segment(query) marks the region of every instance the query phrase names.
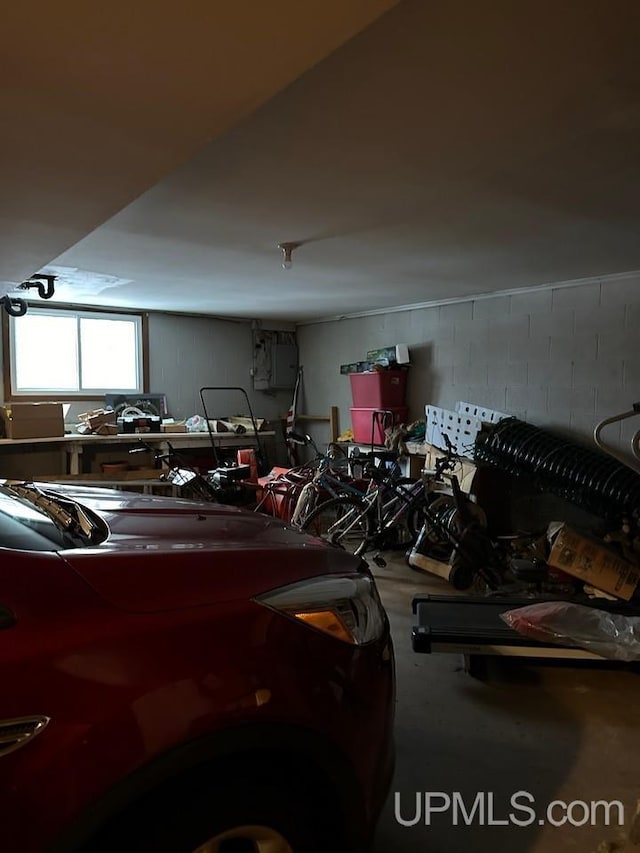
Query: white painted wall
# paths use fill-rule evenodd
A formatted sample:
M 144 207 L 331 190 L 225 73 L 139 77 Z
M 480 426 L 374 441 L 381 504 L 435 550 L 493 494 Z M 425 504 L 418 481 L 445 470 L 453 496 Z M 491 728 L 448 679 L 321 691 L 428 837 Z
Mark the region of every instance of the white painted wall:
M 426 402 L 450 408 L 459 400 L 474 402 L 520 416 L 537 425 L 558 429 L 590 442 L 595 422 L 609 414 L 629 409 L 640 397 L 640 273 L 542 289 L 297 327 L 300 357 L 304 370 L 305 406 L 322 411 L 333 405 L 339 405 L 341 430 L 349 426 L 351 398 L 348 377 L 339 375 L 339 364 L 364 359 L 367 350 L 398 343 L 408 343 L 412 362 L 407 394 L 411 418 L 423 417 Z M 607 434 L 628 443 L 633 429 L 640 429 L 640 417 Z
M 202 317 L 151 314 L 149 318 L 149 342 L 150 390 L 166 392 L 171 414 L 177 418 L 187 417 L 195 413 L 203 414 L 198 390 L 204 386 L 240 386 L 247 391 L 256 417 L 276 419 L 287 412 L 292 391 L 269 393 L 252 390 L 253 345 L 250 322 L 235 322 Z M 241 393 L 207 393 L 205 400 L 210 417 L 221 417 L 234 414 L 246 414 L 246 405 Z
M 210 318 L 151 313 L 149 319 L 150 391 L 166 393 L 170 414 L 177 418 L 203 413 L 198 390 L 203 386 L 240 386 L 247 390 L 255 416 L 275 420 L 287 412 L 292 391 L 280 391 L 276 393 L 253 392 L 250 372 L 252 365 L 252 335 L 250 322 L 235 322 Z M 211 417 L 246 413 L 246 406 L 241 394 L 207 395 L 206 403 Z M 104 400 L 73 402 L 66 423 L 74 423 L 78 413 L 103 404 Z

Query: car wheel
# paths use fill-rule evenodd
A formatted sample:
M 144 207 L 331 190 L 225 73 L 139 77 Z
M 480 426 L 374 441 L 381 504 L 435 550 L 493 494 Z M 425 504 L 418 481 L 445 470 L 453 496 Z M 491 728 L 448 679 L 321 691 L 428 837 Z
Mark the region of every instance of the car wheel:
M 280 832 L 271 828 L 263 826 L 242 826 L 218 834 L 196 849 L 195 853 L 294 853 L 290 844 Z
M 176 838 L 178 845 L 167 849 L 192 853 L 319 853 L 328 849 L 329 839 L 318 845 L 317 835 L 321 830 L 320 823 L 322 819 L 315 806 L 290 790 L 259 785 L 255 787 L 224 791 L 214 790 L 189 806 L 181 817 Z
M 188 787 L 188 794 L 183 790 L 175 798 L 158 803 L 152 798 L 129 813 L 124 823 L 112 827 L 86 850 L 92 853 L 120 850 L 134 850 L 138 853 L 325 853 L 329 850 L 342 853 L 348 853 L 342 835 L 341 822 L 335 808 L 331 809 L 331 799 L 318 798 L 312 789 L 306 794 L 288 783 L 280 781 L 275 772 L 272 780 L 231 778 L 211 786 Z

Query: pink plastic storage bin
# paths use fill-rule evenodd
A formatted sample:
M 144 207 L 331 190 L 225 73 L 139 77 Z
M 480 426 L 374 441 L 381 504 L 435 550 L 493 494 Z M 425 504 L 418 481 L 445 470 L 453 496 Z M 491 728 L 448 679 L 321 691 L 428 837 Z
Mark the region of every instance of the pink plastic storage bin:
M 372 439 L 372 433 L 373 417 L 376 407 L 363 408 L 357 407 L 350 409 L 352 429 L 354 434 L 354 441 L 358 443 L 370 444 Z M 408 414 L 408 407 L 403 406 L 399 407 L 383 407 L 393 413 L 392 417 L 388 415 L 379 414 L 376 421 L 373 439 L 374 445 L 384 445 L 385 436 L 384 429 L 392 425 L 406 422 Z
M 405 404 L 406 379 L 407 371 L 402 370 L 365 373 L 353 373 L 349 374 L 351 386 L 353 406 L 359 408 L 387 408 L 400 407 Z

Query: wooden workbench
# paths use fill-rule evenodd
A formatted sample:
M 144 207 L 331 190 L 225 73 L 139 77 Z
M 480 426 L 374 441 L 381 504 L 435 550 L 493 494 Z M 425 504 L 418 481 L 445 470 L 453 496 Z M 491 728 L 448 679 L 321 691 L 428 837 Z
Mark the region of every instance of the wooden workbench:
M 60 450 L 65 456 L 64 470 L 60 474 L 75 475 L 82 473 L 81 459 L 85 448 L 108 449 L 124 444 L 135 445 L 139 440 L 151 445 L 157 445 L 160 452 L 166 452 L 168 441 L 178 450 L 212 446 L 208 432 L 201 433 L 165 433 L 121 434 L 109 436 L 70 434 L 59 437 L 24 439 L 0 439 L 0 457 L 5 449 L 18 449 L 23 446 L 26 453 L 29 446 L 40 446 Z M 227 448 L 232 449 L 256 446 L 256 435 L 253 431 L 240 434 L 228 432 L 212 434 L 216 448 Z M 257 433 L 261 441 L 275 437 L 274 431 L 265 431 Z

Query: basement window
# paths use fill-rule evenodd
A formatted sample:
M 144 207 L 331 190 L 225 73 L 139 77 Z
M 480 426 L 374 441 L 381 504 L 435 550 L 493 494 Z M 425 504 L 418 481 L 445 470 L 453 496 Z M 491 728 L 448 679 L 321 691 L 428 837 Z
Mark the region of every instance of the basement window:
M 10 379 L 10 397 L 47 398 L 54 396 L 96 398 L 108 392 L 144 392 L 143 340 L 145 329 L 142 315 L 34 308 L 30 308 L 26 316 L 9 318 L 9 353 L 5 347 L 5 354 L 9 356 L 10 370 L 5 364 L 5 380 Z

